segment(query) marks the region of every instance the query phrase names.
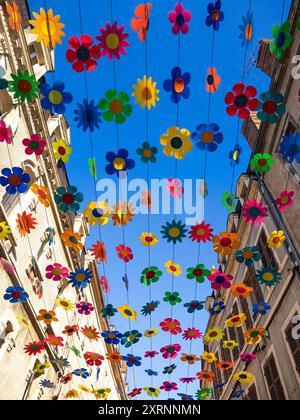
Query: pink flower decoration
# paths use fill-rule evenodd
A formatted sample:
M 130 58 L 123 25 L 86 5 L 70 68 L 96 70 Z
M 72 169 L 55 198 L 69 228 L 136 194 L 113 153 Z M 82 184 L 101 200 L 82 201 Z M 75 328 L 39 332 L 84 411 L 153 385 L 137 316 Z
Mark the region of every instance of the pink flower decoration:
M 72 68 L 77 72 L 83 72 L 85 68 L 88 71 L 93 71 L 97 66 L 97 60 L 101 57 L 100 45 L 93 45 L 93 39 L 88 35 L 81 35 L 80 38 L 74 36 L 69 39 L 68 44 L 70 48 L 66 53 L 67 62 L 72 63 Z
M 198 330 L 193 327 L 194 328 L 188 328 L 187 331 L 186 329 L 182 335 L 184 339 L 184 340 L 188 340 L 197 339 L 203 337 L 203 334 Z
M 0 142 L 6 142 L 7 144 L 11 144 L 12 142 L 12 133 L 10 129 L 11 128 L 8 128 L 3 120 L 1 120 L 0 123 Z
M 46 145 L 46 141 L 42 139 L 41 138 L 40 136 L 36 134 L 32 134 L 30 138 L 31 139 L 27 138 L 23 139 L 22 144 L 26 147 L 24 152 L 28 155 L 30 155 L 34 154 L 38 156 L 42 155 L 43 152 Z
M 218 271 L 215 272 L 207 277 L 212 283 L 212 288 L 216 290 L 218 290 L 222 288 L 227 289 L 229 289 L 231 286 L 231 281 L 233 280 L 233 276 L 229 275 L 226 275 L 225 273 Z
M 101 276 L 100 279 L 100 284 L 102 288 L 104 293 L 110 293 L 110 286 L 108 280 L 105 276 Z
M 93 305 L 87 302 L 81 301 L 76 306 L 78 313 L 86 315 L 90 315 L 91 312 L 95 310 L 94 309 Z
M 182 330 L 180 326 L 180 322 L 178 320 L 170 318 L 167 318 L 159 324 L 163 331 L 165 332 L 169 332 L 173 335 L 176 335 L 182 332 Z
M 99 40 L 102 53 L 103 56 L 107 54 L 110 61 L 115 57 L 116 59 L 120 59 L 120 54 L 127 55 L 125 48 L 129 46 L 129 44 L 126 40 L 130 34 L 124 33 L 125 25 L 119 26 L 117 22 L 114 22 L 112 26 L 108 21 L 106 24 L 106 28 L 100 28 L 101 35 L 96 37 L 97 40 Z
M 166 359 L 174 359 L 176 358 L 178 353 L 181 349 L 181 345 L 177 344 L 173 344 L 165 346 L 164 347 L 160 349 L 160 353 L 162 353 L 163 358 Z
M 244 362 L 249 364 L 250 363 L 256 359 L 256 355 L 252 353 L 244 353 L 240 355 L 241 360 Z
M 7 260 L 3 258 L 0 258 L 0 262 L 3 268 L 8 274 L 12 274 L 15 270 L 15 267 Z
M 293 199 L 294 193 L 293 191 L 289 192 L 285 190 L 286 191 L 281 192 L 280 196 L 275 201 L 275 203 L 281 212 L 285 211 L 287 207 L 291 207 L 294 203 Z
M 166 381 L 164 382 L 163 383 L 161 387 L 160 385 L 160 389 L 165 390 L 167 392 L 173 391 L 174 390 L 178 390 L 177 384 L 174 382 L 170 382 Z
M 187 34 L 189 30 L 189 26 L 188 23 L 191 19 L 191 15 L 190 11 L 184 10 L 182 4 L 178 3 L 175 7 L 175 11 L 170 11 L 168 17 L 170 22 L 173 23 L 172 30 L 172 31 L 174 35 L 178 35 L 181 30 L 182 34 Z
M 124 245 L 119 245 L 116 249 L 118 257 L 123 260 L 123 261 L 127 263 L 134 258 L 133 257 L 133 256 L 131 248 L 127 247 Z
M 58 263 L 54 263 L 53 265 L 50 265 L 46 267 L 46 277 L 47 279 L 51 279 L 55 281 L 60 281 L 68 277 L 69 276 L 69 272 L 68 268 L 63 267 L 62 265 Z
M 187 378 L 187 377 L 185 378 L 180 378 L 179 381 L 183 383 L 191 383 L 195 381 L 197 379 L 194 377 Z
M 156 352 L 158 351 L 146 351 L 144 357 L 146 358 L 150 357 L 148 358 L 153 358 L 160 353 Z
M 259 225 L 259 223 L 264 223 L 265 217 L 269 216 L 268 215 L 267 207 L 263 206 L 262 202 L 258 202 L 255 200 L 248 200 L 248 202 L 244 204 L 243 208 L 242 209 L 242 216 L 247 220 L 245 221 L 251 224 L 256 223 L 254 224 Z
M 184 190 L 184 188 L 183 188 L 180 180 L 178 179 L 173 179 L 169 178 L 166 185 L 167 189 L 172 197 L 180 199 L 182 197 Z

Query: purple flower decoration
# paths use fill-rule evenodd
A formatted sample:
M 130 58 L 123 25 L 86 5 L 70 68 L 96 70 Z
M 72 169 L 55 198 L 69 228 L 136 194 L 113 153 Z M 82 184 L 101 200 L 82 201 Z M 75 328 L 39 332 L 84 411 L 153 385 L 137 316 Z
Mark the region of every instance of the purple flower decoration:
M 174 67 L 171 72 L 171 79 L 165 79 L 163 86 L 166 91 L 171 93 L 171 101 L 176 104 L 180 102 L 181 97 L 185 99 L 188 99 L 190 95 L 190 90 L 188 86 L 191 80 L 191 76 L 189 72 L 182 73 L 181 67 Z

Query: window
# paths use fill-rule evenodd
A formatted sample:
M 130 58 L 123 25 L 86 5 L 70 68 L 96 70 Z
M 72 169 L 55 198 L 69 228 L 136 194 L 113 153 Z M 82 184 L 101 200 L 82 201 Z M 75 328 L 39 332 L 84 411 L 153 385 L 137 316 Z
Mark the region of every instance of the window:
M 249 388 L 247 394 L 245 393 L 243 396 L 242 400 L 258 400 L 257 392 L 256 389 L 255 384 L 252 384 Z
M 266 234 L 264 230 L 262 230 L 261 234 L 258 241 L 258 245 L 262 258 L 262 263 L 264 267 L 273 267 L 277 269 L 278 271 L 278 265 L 275 257 L 273 252 L 267 245 L 267 238 Z
M 36 262 L 34 258 L 32 258 L 32 265 L 31 263 L 26 271 L 27 276 L 31 283 L 34 293 L 41 299 L 43 295 L 43 282 L 42 277 L 37 266 Z
M 293 323 L 292 325 L 291 321 L 285 331 L 286 336 L 286 340 L 289 346 L 290 350 L 292 354 L 295 365 L 295 369 L 296 369 L 299 376 L 300 376 L 300 341 L 299 339 L 295 340 L 292 336 Z M 294 316 L 298 315 L 296 313 Z
M 245 323 L 247 329 L 251 329 L 253 325 L 252 318 L 252 316 L 249 309 L 248 300 L 245 298 L 241 296 L 240 299 L 240 303 L 242 310 L 242 311 L 247 317 L 247 321 L 246 319 Z
M 265 375 L 269 390 L 270 396 L 271 396 L 271 400 L 286 400 L 282 384 L 279 375 L 276 363 L 273 355 L 271 355 L 267 361 L 264 367 L 264 375 Z

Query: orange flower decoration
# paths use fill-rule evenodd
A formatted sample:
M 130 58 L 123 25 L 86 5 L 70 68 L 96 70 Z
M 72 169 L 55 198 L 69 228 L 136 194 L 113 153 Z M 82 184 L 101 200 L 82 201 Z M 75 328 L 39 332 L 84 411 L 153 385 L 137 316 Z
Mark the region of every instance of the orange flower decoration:
M 93 327 L 86 326 L 80 329 L 81 333 L 90 340 L 93 341 L 97 341 L 100 337 L 100 333 Z
M 236 250 L 237 250 L 240 245 L 239 236 L 235 233 L 225 232 L 221 232 L 219 236 L 214 236 L 211 242 L 215 244 L 213 248 L 215 252 L 219 254 L 226 255 L 230 255 Z
M 265 329 L 263 328 L 253 328 L 244 332 L 244 336 L 246 340 L 246 341 L 249 345 L 258 344 L 261 342 L 265 334 Z
M 20 27 L 22 23 L 22 17 L 19 11 L 19 9 L 15 1 L 12 3 L 6 3 L 6 10 L 9 16 L 8 22 L 11 29 L 15 29 L 18 33 L 20 31 Z
M 75 233 L 72 229 L 68 228 L 66 229 L 65 229 L 63 233 L 60 234 L 60 237 L 67 247 L 74 249 L 74 251 L 78 253 L 83 249 L 83 245 L 81 241 L 81 236 L 79 233 Z
M 37 184 L 33 184 L 31 187 L 32 192 L 36 195 L 40 203 L 42 203 L 45 207 L 49 207 L 51 202 L 51 196 L 48 191 L 44 186 L 40 186 Z
M 223 371 L 232 369 L 234 367 L 234 363 L 230 362 L 227 362 L 221 361 L 216 364 L 216 365 L 219 370 L 223 370 Z
M 78 325 L 68 325 L 66 326 L 65 326 L 63 331 L 62 332 L 63 334 L 67 334 L 68 336 L 72 336 L 73 334 L 78 332 L 79 330 L 79 329 Z
M 200 360 L 200 358 L 195 355 L 191 354 L 182 353 L 182 356 L 180 360 L 184 362 L 186 362 L 190 365 L 194 364 L 195 362 Z
M 207 74 L 206 85 L 206 91 L 210 93 L 216 93 L 221 82 L 221 78 L 220 77 L 217 73 L 217 71 L 214 67 L 210 67 L 208 70 Z
M 72 373 L 69 373 L 67 374 L 61 378 L 60 382 L 64 384 L 68 384 L 72 379 Z
M 135 17 L 132 18 L 131 22 L 131 26 L 132 30 L 138 32 L 138 36 L 140 41 L 145 42 L 149 25 L 149 19 L 152 5 L 150 3 L 145 4 L 139 4 L 134 11 Z
M 108 353 L 106 355 L 106 359 L 113 363 L 117 363 L 117 364 L 121 362 L 122 361 L 122 357 L 118 351 L 114 351 L 116 352 Z
M 95 258 L 97 262 L 106 262 L 107 264 L 107 255 L 105 246 L 104 242 L 97 241 L 96 243 L 92 245 L 91 253 L 94 258 Z
M 125 226 L 130 222 L 131 222 L 134 215 L 133 210 L 134 212 L 134 210 L 127 201 L 123 203 L 119 201 L 118 205 L 113 207 L 112 221 L 114 226 L 117 225 L 121 228 L 124 224 Z
M 148 207 L 148 210 L 151 210 L 152 206 L 151 193 L 150 191 L 145 190 L 141 193 L 142 195 L 141 204 Z
M 36 224 L 37 226 L 36 218 L 32 217 L 32 213 L 26 213 L 26 211 L 25 211 L 21 214 L 23 215 L 19 214 L 17 215 L 17 219 L 16 221 L 19 232 L 22 237 L 25 237 L 27 233 L 30 234 L 31 230 L 35 229 Z
M 36 319 L 39 321 L 43 321 L 48 327 L 49 324 L 50 326 L 52 322 L 58 322 L 58 320 L 56 317 L 56 313 L 53 311 L 48 311 L 45 309 L 41 309 L 39 312 L 40 316 L 39 314 Z
M 250 295 L 254 288 L 248 287 L 242 283 L 238 283 L 236 284 L 231 286 L 231 292 L 234 297 L 237 297 L 242 296 L 246 298 L 250 296 Z
M 215 378 L 215 373 L 205 370 L 202 371 L 197 373 L 196 375 L 199 380 L 204 380 L 209 382 L 214 381 L 216 377 Z

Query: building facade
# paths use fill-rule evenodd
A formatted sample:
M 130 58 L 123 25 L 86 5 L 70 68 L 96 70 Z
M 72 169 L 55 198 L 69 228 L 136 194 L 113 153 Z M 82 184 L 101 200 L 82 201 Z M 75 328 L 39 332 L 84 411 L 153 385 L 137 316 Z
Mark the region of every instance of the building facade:
M 65 399 L 69 391 L 76 390 L 75 397 L 79 399 L 94 399 L 98 395 L 91 392 L 101 389 L 111 389 L 106 398 L 115 400 L 126 399 L 126 371 L 117 363 L 111 363 L 105 355 L 117 350 L 100 338 L 97 342 L 90 340 L 80 333 L 81 328 L 92 327 L 99 333 L 110 329 L 107 319 L 101 316 L 101 310 L 105 305 L 96 262 L 84 245 L 80 252 L 66 246 L 59 235 L 67 228 L 79 233 L 83 244 L 89 232 L 88 224 L 82 216 L 59 212 L 52 193 L 60 186 L 67 187 L 69 183 L 65 163 L 55 158 L 52 142 L 62 139 L 70 145 L 70 135 L 68 123 L 62 115 L 53 115 L 44 111 L 39 97 L 30 102 L 14 99 L 7 89 L 0 89 L 0 112 L 1 134 L 5 135 L 5 128 L 11 131 L 12 143 L 8 144 L 5 140 L 0 143 L 0 169 L 18 167 L 30 175 L 29 190 L 21 194 L 7 194 L 5 187 L 0 187 L 0 236 L 5 226 L 9 226 L 11 231 L 0 240 L 0 292 L 1 296 L 0 315 L 0 364 L 1 368 L 0 399 L 15 400 Z M 26 70 L 41 83 L 46 73 L 54 70 L 54 50 L 36 42 L 36 36 L 30 32 L 28 3 L 24 0 L 16 1 L 22 22 L 19 30 L 11 26 L 6 6 L 14 3 L 0 0 L 0 65 L 4 71 L 3 79 L 11 80 L 11 74 Z M 85 290 L 69 287 L 66 279 L 54 281 L 45 277 L 46 267 L 58 263 L 74 272 L 80 268 L 88 269 L 93 274 L 91 283 Z M 42 156 L 27 155 L 22 141 L 36 133 L 47 143 Z M 60 299 L 69 301 L 74 304 L 83 301 L 91 303 L 95 309 L 86 319 L 76 311 L 66 311 L 59 303 Z M 27 302 L 14 304 L 2 299 L 8 287 L 22 286 L 29 295 Z M 83 356 L 87 352 L 100 354 L 105 357 L 100 368 L 88 366 Z M 54 311 L 59 321 L 48 325 L 36 319 L 41 310 Z M 90 376 L 86 379 L 73 375 L 71 381 L 64 385 L 60 379 L 73 370 L 86 368 Z M 33 185 L 42 186 L 50 193 L 50 204 L 46 207 L 34 192 Z M 44 351 L 30 356 L 24 352 L 24 347 L 33 342 L 45 343 Z M 43 342 L 50 335 L 64 338 L 62 346 Z M 78 325 L 79 332 L 69 336 L 63 332 L 67 326 Z M 71 366 L 62 366 L 61 359 L 66 359 Z M 35 369 L 46 363 L 50 365 L 45 369 Z M 51 386 L 41 386 L 42 381 L 51 382 Z M 29 221 L 28 217 L 34 218 L 34 225 Z
M 202 368 L 215 373 L 215 382 L 201 381 L 201 387 L 213 387 L 211 399 L 229 400 L 235 398 L 254 400 L 300 400 L 300 338 L 297 334 L 298 315 L 300 315 L 300 210 L 300 165 L 285 159 L 278 152 L 283 136 L 298 133 L 300 125 L 300 109 L 299 96 L 300 82 L 295 71 L 295 57 L 300 55 L 300 35 L 296 28 L 300 17 L 300 0 L 293 0 L 287 20 L 291 23 L 292 44 L 286 51 L 284 57 L 278 63 L 269 50 L 270 40 L 261 40 L 257 61 L 257 66 L 270 77 L 270 92 L 280 92 L 285 97 L 286 111 L 276 124 L 267 124 L 260 121 L 253 112 L 243 126 L 243 133 L 254 155 L 258 153 L 269 153 L 274 158 L 275 164 L 266 174 L 257 175 L 249 165 L 248 171 L 239 177 L 236 189 L 237 207 L 234 213 L 229 216 L 226 231 L 238 233 L 241 244 L 239 250 L 251 246 L 258 246 L 262 259 L 249 268 L 237 262 L 234 254 L 219 260 L 221 271 L 234 277 L 233 284 L 241 283 L 253 289 L 249 297 L 235 297 L 227 290 L 207 298 L 207 309 L 210 310 L 213 302 L 220 299 L 224 300 L 225 310 L 219 314 L 209 317 L 207 329 L 217 326 L 224 328 L 225 334 L 222 342 L 205 343 L 205 350 L 216 354 L 218 361 L 234 362 L 233 369 L 226 371 L 217 370 L 215 363 L 202 362 Z M 241 211 L 243 206 L 249 200 L 256 200 L 268 208 L 269 215 L 264 222 L 258 225 L 246 223 Z M 259 283 L 257 273 L 263 267 L 272 267 L 281 274 L 281 282 L 272 287 Z M 281 212 L 274 203 L 284 190 L 294 191 L 294 205 Z M 244 333 L 254 328 L 265 328 L 265 336 L 259 344 L 247 345 Z M 275 231 L 284 231 L 286 239 L 279 249 L 270 249 L 267 244 L 267 238 Z M 239 327 L 226 327 L 225 321 L 229 318 L 244 313 L 247 317 L 246 323 Z M 248 371 L 254 375 L 254 382 L 247 384 L 236 382 L 233 378 L 235 374 L 242 371 Z M 266 315 L 253 315 L 253 304 L 266 302 L 271 308 Z M 257 358 L 249 364 L 243 362 L 239 356 L 245 352 L 254 353 Z M 238 345 L 232 351 L 223 347 L 223 340 L 234 340 Z

